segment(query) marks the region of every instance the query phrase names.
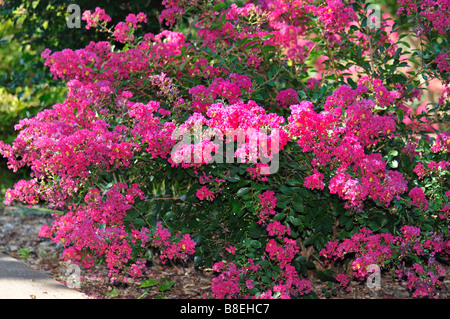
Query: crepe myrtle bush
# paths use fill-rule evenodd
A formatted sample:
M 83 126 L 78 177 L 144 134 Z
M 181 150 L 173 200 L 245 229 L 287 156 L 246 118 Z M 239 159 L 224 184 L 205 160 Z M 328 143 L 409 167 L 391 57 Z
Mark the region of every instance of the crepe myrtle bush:
M 212 281 L 211 298 L 314 298 L 309 280 L 312 275 L 339 281 L 347 289 L 350 278 L 364 280 L 368 274 L 365 267 L 368 262 L 396 272 L 399 278 L 407 280 L 415 297 L 438 296 L 435 290 L 423 290 L 416 279 L 419 275 L 429 286 L 438 282 L 440 271 L 427 276 L 428 259 L 448 263 L 450 194 L 449 173 L 450 134 L 448 128 L 450 59 L 448 55 L 449 1 L 443 0 L 422 2 L 399 1 L 399 13 L 382 12 L 374 16 L 363 1 L 302 1 L 268 0 L 239 4 L 220 1 L 167 1 L 159 19 L 165 29 L 156 34 L 139 32 L 147 20 L 145 12 L 130 13 L 124 21 L 112 26 L 106 10 L 85 11 L 82 18 L 87 29 L 108 34 L 110 41 L 93 42 L 79 50 L 43 51 L 41 55 L 54 77 L 66 81 L 68 92 L 65 100 L 17 124 L 18 136 L 11 145 L 0 142 L 0 150 L 14 172 L 27 165 L 33 171 L 29 180 L 22 180 L 6 193 L 5 203 L 21 202 L 32 205 L 44 202 L 54 209 L 54 223 L 43 227 L 40 234 L 64 245 L 63 258 L 88 268 L 102 262 L 110 269 L 111 280 L 140 279 L 155 258 L 174 263 L 192 262 L 199 267 L 212 267 L 218 274 Z M 432 240 L 424 246 L 407 247 L 405 237 L 411 229 Z M 412 249 L 418 257 L 400 267 L 398 262 Z M 346 264 L 350 272 L 339 272 Z

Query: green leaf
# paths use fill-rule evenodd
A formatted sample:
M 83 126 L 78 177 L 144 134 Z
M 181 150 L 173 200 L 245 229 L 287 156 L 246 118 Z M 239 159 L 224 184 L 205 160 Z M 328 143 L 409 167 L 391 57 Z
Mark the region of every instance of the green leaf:
M 119 295 L 119 293 L 117 289 L 115 288 L 114 288 L 109 292 L 104 294 L 108 297 L 111 298 L 117 298 Z
M 295 200 L 292 204 L 293 209 L 297 212 L 302 213 L 304 211 L 304 207 L 302 203 L 300 202 L 296 202 Z
M 318 271 L 317 274 L 318 279 L 322 281 L 323 282 L 336 282 L 335 275 L 334 271 L 330 269 L 328 269 L 324 271 Z
M 293 225 L 298 226 L 302 224 L 302 221 L 298 218 L 294 216 L 290 215 L 288 218 L 288 221 L 293 224 Z
M 271 51 L 275 50 L 275 46 L 271 45 L 266 45 L 264 46 L 263 46 L 262 50 L 264 54 L 266 54 Z
M 273 218 L 274 220 L 279 221 L 280 221 L 286 217 L 286 213 L 277 213 Z
M 239 215 L 239 216 L 242 215 L 243 212 L 242 205 L 239 201 L 234 201 L 232 204 L 232 209 L 233 213 Z
M 226 4 L 222 2 L 216 4 L 210 9 L 213 11 L 218 11 L 226 8 Z
M 154 279 L 151 279 L 143 281 L 140 287 L 141 288 L 146 288 L 150 287 L 155 286 L 158 284 L 158 280 Z
M 392 168 L 397 168 L 398 166 L 398 161 L 396 160 L 394 160 L 390 162 L 391 169 Z
M 283 184 L 280 188 L 280 191 L 284 194 L 288 196 L 290 196 L 294 195 L 295 191 L 295 188 L 291 187 L 288 187 L 284 185 Z
M 261 248 L 262 246 L 261 242 L 257 240 L 252 240 L 252 247 L 256 248 L 257 249 Z
M 274 34 L 269 34 L 264 36 L 260 39 L 263 41 L 269 40 L 270 39 L 274 37 L 276 35 Z
M 239 189 L 237 193 L 238 194 L 236 195 L 241 197 L 248 193 L 249 193 L 250 189 L 249 187 L 244 187 L 240 189 Z
M 175 283 L 172 281 L 168 281 L 163 283 L 158 287 L 158 288 L 160 292 L 162 292 L 167 291 L 171 289 Z
M 179 69 L 181 70 L 179 71 L 183 71 L 185 67 L 188 62 L 188 60 L 186 60 L 181 64 Z
M 248 236 L 252 238 L 260 238 L 262 234 L 261 228 L 255 225 L 253 225 L 255 226 L 248 231 Z

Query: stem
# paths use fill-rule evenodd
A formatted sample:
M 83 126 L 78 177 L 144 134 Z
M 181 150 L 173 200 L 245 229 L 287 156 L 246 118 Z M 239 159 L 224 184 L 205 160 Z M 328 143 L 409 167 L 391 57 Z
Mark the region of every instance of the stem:
M 408 80 L 402 88 L 402 91 L 404 91 L 408 85 L 412 82 L 412 80 L 418 76 L 426 67 L 424 64 L 412 77 Z M 406 94 L 406 92 L 404 92 L 400 98 L 396 99 L 395 103 L 398 103 L 405 98 Z M 432 64 L 434 63 L 436 59 L 434 59 L 427 65 Z
M 373 77 L 375 72 L 374 70 L 374 66 L 373 49 L 370 35 L 368 34 L 367 33 L 368 37 L 369 47 L 370 53 L 370 57 L 371 73 L 372 73 L 371 76 Z
M 338 82 L 338 77 L 336 69 L 336 66 L 334 62 L 334 57 L 330 50 L 329 45 L 327 42 L 328 46 L 327 44 L 327 50 L 330 57 L 331 62 L 333 67 L 333 70 L 335 77 L 336 82 Z

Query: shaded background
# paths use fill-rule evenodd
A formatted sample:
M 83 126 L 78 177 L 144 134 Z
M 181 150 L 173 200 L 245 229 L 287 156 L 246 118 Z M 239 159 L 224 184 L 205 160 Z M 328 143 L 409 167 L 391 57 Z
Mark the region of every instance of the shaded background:
M 148 0 L 119 1 L 115 0 L 105 1 L 89 1 L 85 0 L 69 1 L 56 0 L 50 1 L 32 0 L 16 1 L 0 0 L 0 140 L 9 144 L 13 142 L 17 133 L 14 128 L 21 118 L 30 118 L 40 111 L 64 100 L 66 91 L 64 83 L 60 80 L 54 80 L 40 55 L 45 48 L 49 48 L 53 52 L 62 50 L 66 48 L 77 49 L 85 47 L 91 41 L 107 40 L 107 34 L 85 29 L 85 21 L 81 20 L 81 28 L 71 28 L 67 26 L 66 20 L 70 14 L 66 12 L 69 4 L 79 4 L 81 15 L 86 10 L 94 11 L 99 5 L 112 18 L 111 25 L 124 20 L 129 13 L 136 13 L 143 12 L 147 14 L 147 23 L 140 29 L 142 33 L 160 33 L 161 27 L 157 18 L 159 14 L 164 8 L 160 1 Z M 7 170 L 6 159 L 0 158 L 0 204 L 7 189 L 20 179 L 27 179 L 30 172 L 24 169 L 17 173 Z

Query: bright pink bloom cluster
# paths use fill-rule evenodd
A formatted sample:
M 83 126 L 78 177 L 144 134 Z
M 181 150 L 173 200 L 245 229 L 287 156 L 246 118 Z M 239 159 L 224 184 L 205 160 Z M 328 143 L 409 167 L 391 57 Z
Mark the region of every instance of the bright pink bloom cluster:
M 106 14 L 105 10 L 100 8 L 101 7 L 97 7 L 93 13 L 89 12 L 88 10 L 83 13 L 82 20 L 86 21 L 87 25 L 86 24 L 86 29 L 91 29 L 89 28 L 96 27 L 100 22 L 100 24 L 104 24 L 111 21 L 111 17 L 110 16 Z
M 386 261 L 394 254 L 390 246 L 395 242 L 397 238 L 388 233 L 384 234 L 373 234 L 372 231 L 366 228 L 362 228 L 359 232 L 353 235 L 349 238 L 344 239 L 341 244 L 337 241 L 330 241 L 325 248 L 320 251 L 320 255 L 325 258 L 325 264 L 332 260 L 343 259 L 347 253 L 356 256 L 352 263 L 353 276 L 360 279 L 364 279 L 368 276 L 367 267 L 372 264 L 382 265 Z
M 249 167 L 247 170 L 247 171 L 250 175 L 252 179 L 263 182 L 268 181 L 268 179 L 265 175 L 264 178 L 261 174 L 261 172 L 267 170 L 268 168 L 268 164 L 259 162 L 255 164 L 255 167 Z
M 432 152 L 437 153 L 449 153 L 450 151 L 450 133 L 448 132 L 442 132 L 437 135 L 437 136 L 435 141 L 432 147 Z
M 215 197 L 212 191 L 208 188 L 205 186 L 203 186 L 197 190 L 196 195 L 200 200 L 204 200 L 213 201 Z
M 440 53 L 436 59 L 436 62 L 441 73 L 450 73 L 450 57 L 448 53 Z
M 286 226 L 275 220 L 272 220 L 267 226 L 267 230 L 270 236 L 275 236 L 279 238 L 280 239 L 282 239 L 284 235 L 290 235 L 291 233 L 289 227 Z
M 104 195 L 97 189 L 92 189 L 85 197 L 85 205 L 70 205 L 68 213 L 62 216 L 55 213 L 52 227 L 45 226 L 41 231 L 40 235 L 51 237 L 52 241 L 63 244 L 64 250 L 62 254 L 65 260 L 69 260 L 82 266 L 88 268 L 92 267 L 96 258 L 104 256 L 112 277 L 118 274 L 121 269 L 125 267 L 132 257 L 132 242 L 140 241 L 140 245 L 145 246 L 150 240 L 150 231 L 145 227 L 140 230 L 134 230 L 131 236 L 127 233 L 123 220 L 132 206 L 136 197 L 143 199 L 143 194 L 136 184 L 129 187 L 125 184 L 117 183 Z
M 340 273 L 336 275 L 336 279 L 339 283 L 347 292 L 350 291 L 350 287 L 349 285 L 351 280 L 349 276 L 345 274 L 341 273 Z
M 401 236 L 394 236 L 390 233 L 374 234 L 369 230 L 364 228 L 350 238 L 345 239 L 340 243 L 336 241 L 330 241 L 325 248 L 320 251 L 320 255 L 325 259 L 325 263 L 335 260 L 342 259 L 352 256 L 353 260 L 352 265 L 354 277 L 360 280 L 368 277 L 367 267 L 373 263 L 383 269 L 392 267 L 400 279 L 406 278 L 408 287 L 413 293 L 413 297 L 437 297 L 437 287 L 442 285 L 441 279 L 445 270 L 435 262 L 435 257 L 440 256 L 448 260 L 450 249 L 450 240 L 442 235 L 431 233 L 423 234 L 419 228 L 406 225 L 401 228 Z M 340 275 L 338 280 L 346 287 L 350 279 L 344 275 Z M 415 256 L 426 259 L 427 266 L 421 263 L 417 263 L 418 258 L 411 258 Z M 412 267 L 406 266 L 410 258 L 414 261 Z
M 270 215 L 274 215 L 276 213 L 275 210 L 277 199 L 274 195 L 275 193 L 272 191 L 265 191 L 265 192 L 259 195 L 258 196 L 261 202 L 260 203 L 262 208 L 259 215 L 259 223 L 262 223 L 266 221 Z
M 283 240 L 283 245 L 281 246 L 277 245 L 277 241 L 274 239 L 270 239 L 266 245 L 266 251 L 269 255 L 270 258 L 277 261 L 282 269 L 286 267 L 293 259 L 296 254 L 299 250 L 295 240 L 284 237 Z
M 265 224 L 267 232 L 271 238 L 266 242 L 265 251 L 269 260 L 280 270 L 280 274 L 272 277 L 273 284 L 269 285 L 260 282 L 256 286 L 256 280 L 252 279 L 247 279 L 249 275 L 248 271 L 255 272 L 261 269 L 261 265 L 257 263 L 255 264 L 253 259 L 249 259 L 250 266 L 245 266 L 240 269 L 233 263 L 229 263 L 229 270 L 223 269 L 224 262 L 215 263 L 213 269 L 220 273 L 218 277 L 214 278 L 212 287 L 214 296 L 220 298 L 232 298 L 253 297 L 270 299 L 276 297 L 283 298 L 283 299 L 305 295 L 311 293 L 311 283 L 307 280 L 301 279 L 295 267 L 291 264 L 298 252 L 299 248 L 295 240 L 287 237 L 291 235 L 291 231 L 289 227 L 275 220 L 267 221 L 268 217 L 275 214 L 276 198 L 273 191 L 266 191 L 259 195 L 261 202 L 261 211 L 259 215 L 259 224 Z M 245 287 L 250 290 L 258 286 L 259 292 L 257 295 L 251 294 L 243 294 L 242 285 L 243 279 L 245 282 Z M 236 254 L 236 249 L 233 249 L 232 254 Z M 265 255 L 261 261 L 266 261 Z
M 323 25 L 326 37 L 334 36 L 340 33 L 353 22 L 357 20 L 356 14 L 352 7 L 347 5 L 341 0 L 327 0 L 324 6 L 317 7 L 314 9 L 314 13 L 318 18 Z
M 162 260 L 162 264 L 166 263 L 169 258 L 171 260 L 176 259 L 187 260 L 189 256 L 195 253 L 196 242 L 190 238 L 190 234 L 185 234 L 180 237 L 178 234 L 172 237 L 171 233 L 160 225 L 158 225 L 156 232 L 155 230 L 154 239 L 152 245 L 160 250 L 160 257 Z
M 435 0 L 419 1 L 419 2 L 411 0 L 398 0 L 400 6 L 396 14 L 402 14 L 413 15 L 417 14 L 420 16 L 420 20 L 424 25 L 424 27 L 431 28 L 435 29 L 438 33 L 442 34 L 446 34 L 446 29 L 450 28 L 450 23 L 448 17 L 450 13 L 450 4 L 448 0 Z
M 329 164 L 335 172 L 329 183 L 330 192 L 338 195 L 347 201 L 347 207 L 357 210 L 361 210 L 366 199 L 370 198 L 388 206 L 392 200 L 407 190 L 407 182 L 399 171 L 386 170 L 386 164 L 379 153 L 368 153 L 370 147 L 376 144 L 381 136 L 391 136 L 395 130 L 395 121 L 390 115 L 379 116 L 374 111 L 375 104 L 374 100 L 360 98 L 360 96 L 371 91 L 378 104 L 384 107 L 388 105 L 397 95 L 386 90 L 377 79 L 372 84 L 362 81 L 371 87 L 360 84 L 356 90 L 352 90 L 349 86 L 343 86 L 334 91 L 327 99 L 324 106 L 325 112 L 316 113 L 314 106 L 311 102 L 303 101 L 290 107 L 291 111 L 288 128 L 291 134 L 296 137 L 297 142 L 304 152 L 313 152 L 317 162 L 324 166 Z M 311 189 L 324 189 L 323 177 L 315 166 L 313 174 L 305 179 L 305 186 Z
M 428 201 L 426 197 L 422 188 L 416 186 L 410 190 L 409 194 L 408 194 L 411 199 L 411 204 L 416 206 L 424 210 L 425 212 L 428 208 Z
M 241 277 L 245 278 L 255 273 L 260 269 L 260 265 L 254 263 L 253 259 L 249 258 L 246 264 L 242 268 L 238 268 L 236 264 L 232 262 L 228 263 L 225 266 L 224 262 L 218 262 L 213 265 L 213 270 L 220 273 L 220 275 L 212 279 L 212 289 L 213 297 L 220 299 L 229 299 L 238 297 L 245 298 L 251 298 L 251 294 L 242 294 L 240 283 Z M 246 289 L 253 289 L 253 281 L 249 279 L 245 280 Z
M 439 295 L 439 288 L 443 286 L 443 282 L 440 278 L 445 275 L 445 268 L 441 267 L 440 264 L 432 263 L 426 266 L 419 264 L 415 264 L 410 268 L 406 270 L 397 270 L 396 273 L 399 279 L 404 279 L 409 290 L 414 294 L 411 295 L 415 298 L 431 298 L 438 299 Z
M 312 189 L 316 189 L 323 190 L 325 185 L 324 186 L 323 178 L 324 180 L 324 175 L 321 173 L 315 168 L 314 169 L 313 174 L 306 177 L 304 181 L 304 186 L 312 190 Z
M 292 105 L 297 104 L 298 104 L 298 92 L 293 89 L 289 88 L 281 91 L 277 94 L 276 99 L 280 107 L 287 108 Z
M 425 178 L 425 177 L 438 172 L 448 170 L 448 167 L 450 167 L 450 163 L 446 161 L 442 161 L 438 162 L 434 161 L 430 161 L 430 163 L 429 161 L 426 168 L 421 162 L 420 162 L 415 166 L 413 170 L 417 175 L 419 179 L 419 180 Z

